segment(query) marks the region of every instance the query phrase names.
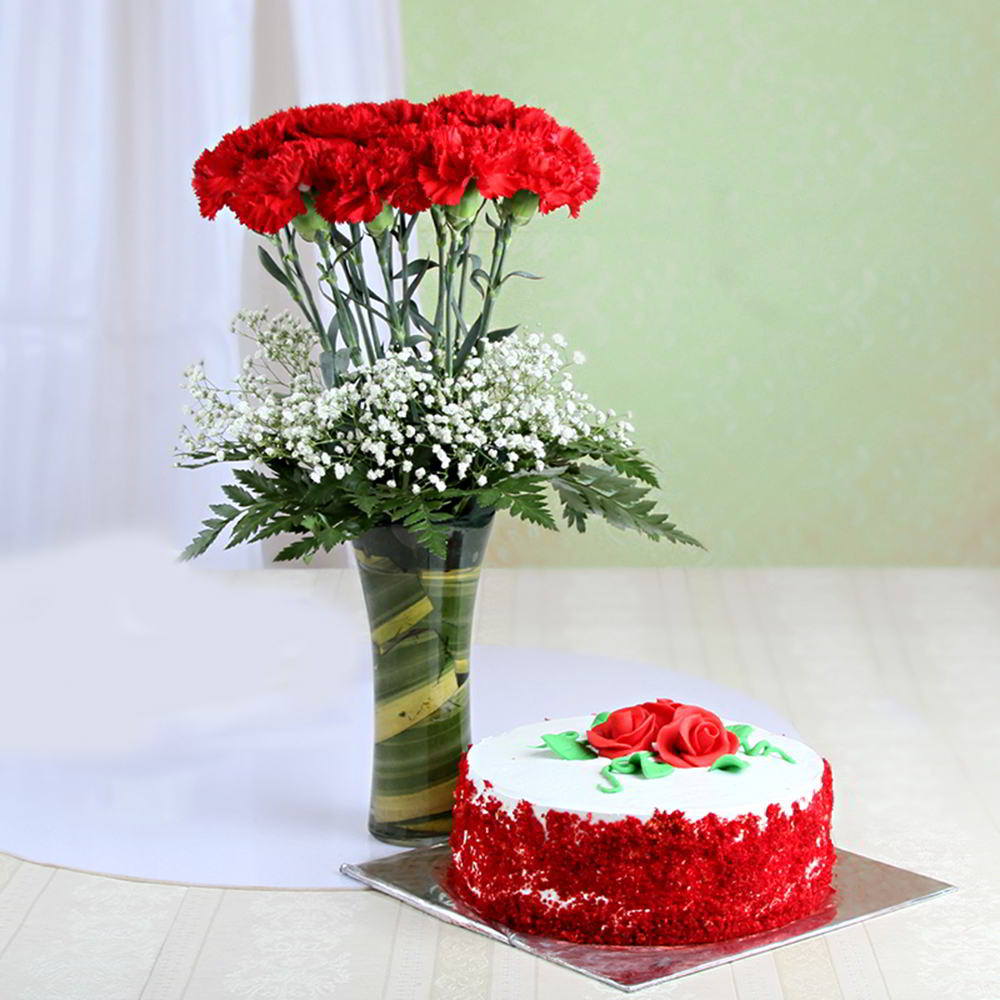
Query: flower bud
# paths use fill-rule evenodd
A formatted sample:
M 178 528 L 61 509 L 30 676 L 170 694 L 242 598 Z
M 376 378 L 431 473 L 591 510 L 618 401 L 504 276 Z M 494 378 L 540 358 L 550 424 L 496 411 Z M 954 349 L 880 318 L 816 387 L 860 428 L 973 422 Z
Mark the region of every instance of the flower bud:
M 539 208 L 539 196 L 533 192 L 526 189 L 520 189 L 512 197 L 501 200 L 499 211 L 502 217 L 511 220 L 517 225 L 522 226 L 527 224 Z
M 379 213 L 371 220 L 365 224 L 368 232 L 371 236 L 376 237 L 383 235 L 393 224 L 395 220 L 395 214 L 391 205 L 386 201 Z
M 317 212 L 314 207 L 310 204 L 307 211 L 297 216 L 292 220 L 292 224 L 301 238 L 312 243 L 317 233 L 328 233 L 330 229 L 330 223 Z
M 453 228 L 461 230 L 468 226 L 474 218 L 484 200 L 483 196 L 479 193 L 475 180 L 471 180 L 468 184 L 462 197 L 456 205 L 450 206 L 445 206 L 445 214 L 449 223 Z

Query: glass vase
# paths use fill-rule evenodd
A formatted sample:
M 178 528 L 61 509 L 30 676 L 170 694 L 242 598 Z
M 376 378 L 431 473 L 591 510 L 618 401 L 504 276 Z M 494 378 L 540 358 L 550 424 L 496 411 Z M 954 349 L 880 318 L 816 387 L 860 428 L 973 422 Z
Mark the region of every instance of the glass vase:
M 452 804 L 460 757 L 470 742 L 469 665 L 472 622 L 480 571 L 493 520 L 493 510 L 478 509 L 449 523 L 445 556 L 436 556 L 402 525 L 390 524 L 366 531 L 353 542 L 368 614 L 372 648 L 375 713 L 373 771 L 369 829 L 378 840 L 407 846 L 443 842 L 450 832 Z

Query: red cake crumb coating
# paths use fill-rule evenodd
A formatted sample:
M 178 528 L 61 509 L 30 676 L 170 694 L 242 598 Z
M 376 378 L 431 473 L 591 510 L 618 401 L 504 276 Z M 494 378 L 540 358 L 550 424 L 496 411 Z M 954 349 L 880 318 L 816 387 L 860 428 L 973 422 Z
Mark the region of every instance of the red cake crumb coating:
M 649 819 L 628 818 L 613 822 L 593 822 L 571 813 L 550 810 L 541 822 L 528 802 L 521 801 L 512 815 L 486 790 L 480 793 L 470 778 L 463 758 L 453 818 L 450 890 L 484 917 L 521 931 L 579 942 L 624 945 L 676 945 L 715 941 L 757 933 L 794 921 L 819 909 L 829 897 L 835 855 L 829 832 L 833 799 L 831 769 L 825 761 L 822 786 L 804 808 L 796 803 L 788 814 L 775 804 L 768 808 L 764 829 L 753 814 L 722 821 L 714 813 L 692 823 L 680 812 L 657 812 Z

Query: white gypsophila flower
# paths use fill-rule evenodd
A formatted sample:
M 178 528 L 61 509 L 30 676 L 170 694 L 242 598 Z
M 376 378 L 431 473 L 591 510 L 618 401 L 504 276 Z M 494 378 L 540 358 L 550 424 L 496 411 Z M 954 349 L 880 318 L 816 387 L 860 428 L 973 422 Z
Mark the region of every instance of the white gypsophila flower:
M 507 475 L 544 470 L 553 449 L 585 440 L 626 445 L 633 425 L 597 410 L 574 386 L 560 335 L 547 342 L 540 334 L 514 335 L 486 346 L 481 356 L 473 356 L 452 379 L 433 374 L 418 351 L 406 347 L 353 369 L 337 386 L 325 387 L 313 354 L 315 337 L 309 328 L 286 312 L 273 317 L 261 311 L 239 313 L 232 328 L 258 345 L 246 360 L 232 390 L 219 389 L 209 381 L 202 365 L 193 365 L 185 374 L 194 403 L 190 425 L 182 430 L 180 445 L 185 455 L 231 456 L 262 461 L 292 460 L 318 483 L 329 474 L 339 481 L 356 474 L 379 489 L 419 492 L 423 489 L 478 488 Z M 584 355 L 574 351 L 572 363 L 582 364 Z

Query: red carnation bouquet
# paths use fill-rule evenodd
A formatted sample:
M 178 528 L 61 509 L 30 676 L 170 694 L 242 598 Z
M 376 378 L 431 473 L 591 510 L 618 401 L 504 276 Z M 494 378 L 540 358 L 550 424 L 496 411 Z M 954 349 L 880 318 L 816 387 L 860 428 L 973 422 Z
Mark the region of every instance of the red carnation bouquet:
M 544 214 L 565 206 L 574 217 L 597 190 L 600 168 L 581 137 L 538 108 L 516 106 L 508 99 L 465 91 L 422 104 L 402 100 L 348 105 L 328 104 L 285 110 L 227 134 L 215 148 L 204 151 L 195 164 L 193 184 L 203 216 L 211 218 L 227 206 L 243 224 L 273 240 L 276 256 L 261 248 L 263 266 L 287 287 L 332 358 L 336 357 L 338 330 L 345 354 L 327 369 L 334 375 L 366 357 L 371 362 L 385 351 L 378 329 L 387 325 L 391 344 L 427 344 L 437 366 L 450 376 L 491 332 L 487 325 L 503 279 L 503 260 L 514 229 L 527 223 L 536 211 Z M 320 278 L 338 316 L 334 330 L 324 323 L 302 269 L 295 243 L 296 235 L 316 244 L 326 267 Z M 436 230 L 438 259 L 408 260 L 408 246 L 417 215 L 429 210 Z M 470 250 L 475 227 L 489 201 L 495 206 L 493 253 L 488 271 Z M 442 269 L 434 315 L 422 316 L 413 294 L 427 270 Z M 360 247 L 366 233 L 373 240 L 386 287 L 378 292 L 366 287 Z M 469 281 L 483 297 L 480 316 L 466 323 L 464 289 Z M 399 274 L 393 274 L 393 257 L 400 260 Z M 346 286 L 336 285 L 338 265 Z
M 458 206 L 466 196 L 508 200 L 524 191 L 524 205 L 538 208 L 543 214 L 567 205 L 573 217 L 598 189 L 599 169 L 590 150 L 578 135 L 538 108 L 518 107 L 505 98 L 462 92 L 419 105 L 400 99 L 382 104 L 322 105 L 280 111 L 247 128 L 230 132 L 213 150 L 206 150 L 195 164 L 194 186 L 203 215 L 212 219 L 222 207 L 229 207 L 244 225 L 261 233 L 275 234 L 312 208 L 329 223 L 371 223 L 387 206 L 412 215 L 436 206 Z M 503 206 L 500 215 L 513 214 L 513 206 Z
M 286 313 L 272 322 L 257 314 L 239 317 L 259 346 L 260 369 L 237 379 L 236 400 L 217 389 L 197 366 L 189 371 L 189 387 L 200 404 L 194 433 L 184 430 L 181 465 L 250 461 L 265 471 L 236 470 L 237 481 L 185 554 L 198 555 L 229 525 L 235 543 L 285 531 L 303 536 L 278 558 L 304 557 L 386 523 L 405 522 L 433 551 L 443 551 L 449 522 L 476 509 L 504 509 L 544 527 L 556 528 L 543 487 L 556 490 L 566 522 L 582 531 L 592 515 L 658 539 L 697 545 L 646 498 L 657 477 L 630 440 L 631 425 L 599 410 L 573 389 L 562 338 L 521 337 L 514 326 L 498 329 L 491 322 L 498 295 L 509 278 L 537 276 L 506 267 L 513 235 L 535 217 L 565 207 L 574 218 L 597 191 L 600 170 L 584 139 L 541 109 L 466 91 L 429 101 L 318 105 L 284 110 L 230 133 L 196 160 L 193 184 L 203 216 L 212 219 L 224 207 L 272 245 L 257 247 L 261 264 L 285 288 L 305 319 L 304 333 Z M 413 249 L 415 224 L 425 212 L 433 226 L 434 248 L 418 257 Z M 474 252 L 477 226 L 484 221 L 493 231 L 489 260 Z

